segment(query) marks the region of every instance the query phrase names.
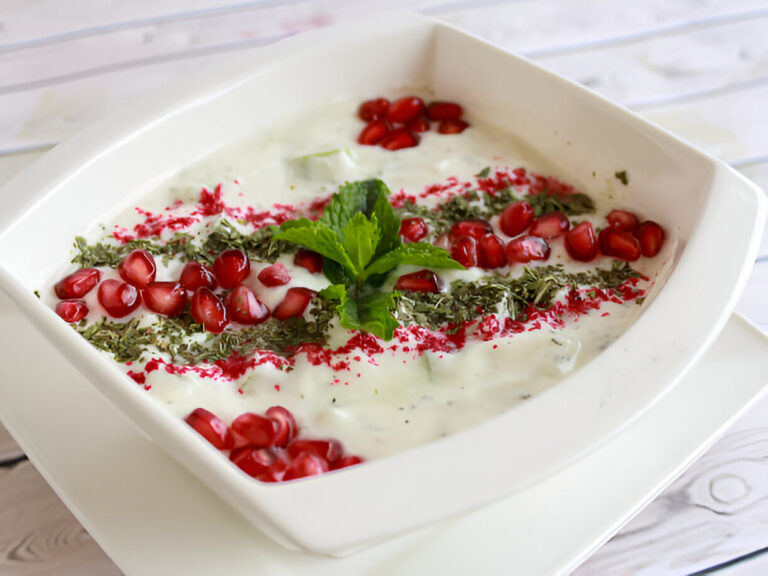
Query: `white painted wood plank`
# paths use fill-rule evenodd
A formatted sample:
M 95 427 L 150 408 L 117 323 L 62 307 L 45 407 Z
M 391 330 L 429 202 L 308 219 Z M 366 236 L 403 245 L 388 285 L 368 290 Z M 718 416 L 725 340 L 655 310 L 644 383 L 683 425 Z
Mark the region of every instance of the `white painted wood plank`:
M 734 563 L 728 566 L 720 568 L 716 571 L 716 576 L 765 576 L 768 572 L 768 552 L 764 552 L 760 554 Z
M 6 1 L 0 16 L 0 49 L 53 38 L 70 38 L 85 34 L 98 34 L 132 25 L 154 22 L 178 21 L 182 19 L 209 14 L 242 12 L 280 3 L 268 0 L 164 0 L 160 2 L 149 0 L 134 0 L 130 2 L 116 2 L 112 0 L 90 0 L 75 2 L 64 0 L 40 0 L 33 2 L 19 0 L 15 2 Z M 56 14 L 55 18 L 40 17 L 45 14 Z M 292 4 L 291 0 L 285 0 L 284 4 Z
M 51 490 L 29 461 L 24 461 L 10 468 L 0 468 L 0 552 L 0 573 L 16 576 L 50 575 L 67 576 L 96 575 L 110 576 L 121 573 Z
M 743 0 L 728 2 L 713 0 L 649 0 L 617 3 L 612 0 L 591 0 L 583 2 L 567 2 L 556 0 L 499 3 L 474 9 L 459 9 L 454 12 L 447 7 L 436 12 L 440 18 L 458 25 L 462 28 L 494 42 L 505 48 L 532 56 L 541 56 L 545 54 L 570 52 L 593 46 L 613 46 L 650 36 L 673 32 L 690 30 L 724 21 L 746 20 L 768 9 L 764 0 Z
M 342 0 L 195 0 L 188 2 L 180 0 L 116 2 L 108 0 L 91 0 L 74 3 L 63 0 L 43 0 L 33 3 L 21 2 L 2 16 L 3 29 L 0 33 L 0 52 L 44 45 L 48 43 L 94 37 L 138 28 L 172 26 L 186 22 L 212 22 L 218 19 L 227 19 L 238 25 L 237 21 L 248 22 L 257 29 L 273 34 L 280 32 L 291 33 L 328 24 L 338 18 L 342 19 L 385 10 L 400 9 L 418 10 L 440 5 L 437 0 L 389 0 L 385 3 L 370 1 Z M 57 14 L 57 18 L 40 18 L 44 14 Z
M 673 28 L 694 20 L 704 21 L 715 20 L 766 8 L 765 3 L 758 0 L 735 0 L 725 3 L 714 0 L 682 0 L 672 3 L 661 0 L 646 1 L 635 6 L 625 4 L 620 11 L 611 0 L 595 0 L 588 2 L 563 2 L 559 0 L 547 0 L 538 2 L 509 2 L 504 6 L 497 2 L 464 2 L 436 1 L 423 3 L 405 2 L 397 4 L 403 8 L 419 8 L 430 14 L 445 18 L 483 36 L 489 35 L 514 49 L 551 48 L 555 39 L 560 45 L 578 42 L 592 42 L 614 37 L 628 30 L 636 34 Z M 294 15 L 310 5 L 317 9 L 337 10 L 338 3 L 333 0 L 302 2 L 293 0 L 180 0 L 116 2 L 112 0 L 91 0 L 76 2 L 65 0 L 38 0 L 33 3 L 22 0 L 5 0 L 0 11 L 0 46 L 27 42 L 52 36 L 71 35 L 89 31 L 98 32 L 152 21 L 160 23 L 209 15 L 233 13 L 246 14 L 276 7 Z M 396 4 L 392 2 L 383 3 L 370 0 L 353 2 L 368 14 Z M 40 15 L 56 15 L 46 18 Z
M 745 85 L 757 81 L 768 81 L 768 35 L 763 33 L 768 27 L 768 11 L 764 16 L 728 24 L 712 26 L 682 33 L 655 36 L 628 44 L 588 50 L 577 50 L 566 53 L 535 58 L 536 62 L 573 79 L 609 98 L 630 106 L 648 106 L 652 103 L 704 93 L 735 85 Z
M 768 426 L 763 425 L 758 428 L 734 432 L 721 440 L 677 481 L 575 572 L 574 576 L 606 576 L 644 573 L 659 576 L 685 575 L 729 560 L 745 553 L 765 546 L 768 527 Z M 763 401 L 757 409 L 763 416 L 768 410 L 768 401 Z

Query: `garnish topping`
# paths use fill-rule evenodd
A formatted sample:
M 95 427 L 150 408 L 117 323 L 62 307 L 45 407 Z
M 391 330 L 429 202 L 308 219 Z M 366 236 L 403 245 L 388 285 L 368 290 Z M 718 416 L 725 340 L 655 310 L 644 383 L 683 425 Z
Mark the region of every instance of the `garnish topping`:
M 403 245 L 400 235 L 401 223 L 388 200 L 389 190 L 381 180 L 369 180 L 346 184 L 332 197 L 321 218 L 314 221 L 305 218 L 284 222 L 273 236 L 275 240 L 291 242 L 315 252 L 324 258 L 323 272 L 333 284 L 319 293 L 321 297 L 338 302 L 336 309 L 345 328 L 365 330 L 387 340 L 391 339 L 395 330 L 399 325 L 392 313 L 396 304 L 396 293 L 378 291 L 386 275 L 399 266 L 405 264 L 441 268 L 463 268 L 445 250 L 424 242 L 411 242 Z

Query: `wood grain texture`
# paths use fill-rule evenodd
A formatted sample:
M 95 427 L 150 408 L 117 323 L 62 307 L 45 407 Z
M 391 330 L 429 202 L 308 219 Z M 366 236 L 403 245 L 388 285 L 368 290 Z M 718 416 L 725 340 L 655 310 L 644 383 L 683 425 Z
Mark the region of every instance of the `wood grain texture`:
M 617 535 L 574 573 L 578 576 L 639 573 L 646 566 L 654 566 L 654 575 L 688 574 L 726 561 L 752 550 L 763 548 L 768 537 L 768 457 L 768 426 L 732 432 L 725 437 Z M 667 521 L 673 515 L 675 522 Z
M 94 541 L 48 486 L 29 461 L 23 461 L 10 468 L 0 468 L 0 570 L 0 574 L 12 576 L 46 576 L 55 574 L 60 576 L 113 575 L 121 573 Z

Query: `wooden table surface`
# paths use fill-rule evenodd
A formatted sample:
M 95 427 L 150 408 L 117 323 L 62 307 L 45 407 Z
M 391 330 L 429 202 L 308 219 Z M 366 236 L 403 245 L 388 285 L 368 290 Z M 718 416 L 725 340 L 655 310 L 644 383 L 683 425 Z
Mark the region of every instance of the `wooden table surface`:
M 137 94 L 238 53 L 243 53 L 300 31 L 390 9 L 413 9 L 456 25 L 537 62 L 631 108 L 736 168 L 763 188 L 768 190 L 768 3 L 764 0 L 624 0 L 538 0 L 458 2 L 250 0 L 134 0 L 126 3 L 115 0 L 0 0 L 0 183 L 7 179 L 85 124 L 114 110 Z M 734 575 L 768 574 L 768 505 L 768 402 L 766 398 L 729 430 L 726 435 L 669 488 L 575 572 L 580 575 L 680 575 L 702 572 Z M 107 575 L 121 573 L 55 495 L 0 424 L 0 575 Z M 737 310 L 768 333 L 768 234 Z M 0 331 L 0 344 L 14 335 Z

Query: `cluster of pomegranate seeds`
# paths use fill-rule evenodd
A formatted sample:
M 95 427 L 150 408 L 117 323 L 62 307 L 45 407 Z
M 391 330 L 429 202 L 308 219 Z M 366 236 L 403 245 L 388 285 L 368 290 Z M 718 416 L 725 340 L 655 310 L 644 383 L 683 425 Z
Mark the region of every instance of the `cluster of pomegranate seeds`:
M 358 136 L 358 143 L 371 146 L 378 145 L 390 151 L 418 146 L 419 134 L 430 130 L 432 121 L 437 123 L 437 132 L 441 134 L 457 134 L 462 132 L 470 125 L 462 119 L 463 109 L 459 104 L 452 102 L 433 102 L 426 106 L 421 98 L 414 96 L 407 96 L 391 102 L 383 97 L 363 102 L 358 109 L 358 117 L 367 123 Z
M 263 415 L 250 412 L 239 415 L 228 427 L 221 418 L 203 408 L 196 408 L 184 420 L 218 450 L 228 451 L 230 460 L 247 474 L 263 482 L 281 482 L 320 474 L 364 462 L 361 457 L 344 453 L 343 445 L 335 439 L 317 439 L 301 438 L 292 412 L 281 406 L 272 406 Z
M 603 254 L 617 257 L 629 261 L 636 261 L 640 256 L 653 257 L 661 250 L 665 236 L 664 230 L 658 223 L 649 220 L 641 222 L 637 216 L 624 210 L 613 210 L 606 216 L 609 226 L 602 230 L 598 237 L 598 243 Z
M 448 233 L 437 238 L 434 244 L 448 250 L 453 258 L 467 268 L 478 267 L 489 270 L 511 265 L 547 260 L 551 254 L 550 242 L 562 236 L 566 252 L 574 261 L 590 262 L 600 254 L 629 261 L 637 260 L 640 256 L 653 257 L 660 251 L 664 240 L 664 230 L 654 221 L 641 221 L 634 213 L 615 209 L 607 215 L 608 226 L 597 235 L 591 223 L 586 220 L 573 227 L 567 215 L 559 211 L 554 211 L 535 218 L 533 208 L 528 202 L 518 201 L 507 206 L 500 215 L 498 225 L 502 233 L 511 238 L 507 243 L 497 234 L 489 220 L 471 219 L 455 222 Z M 428 269 L 399 277 L 396 289 L 426 292 L 439 292 L 439 279 Z M 424 219 L 416 217 L 401 221 L 400 234 L 404 241 L 417 241 L 427 236 L 428 228 Z
M 232 322 L 247 325 L 257 325 L 267 320 L 273 315 L 252 289 L 242 283 L 250 275 L 250 261 L 244 251 L 236 249 L 225 250 L 215 260 L 211 269 L 196 261 L 186 262 L 178 281 L 155 281 L 157 267 L 152 253 L 142 249 L 137 249 L 128 254 L 117 268 L 121 280 L 109 278 L 100 282 L 101 272 L 93 268 L 81 269 L 67 276 L 54 285 L 54 291 L 60 300 L 55 309 L 56 313 L 68 323 L 76 323 L 86 317 L 89 311 L 87 304 L 81 299 L 98 285 L 97 297 L 99 304 L 109 317 L 123 318 L 135 310 L 142 304 L 152 312 L 165 316 L 177 316 L 187 312 L 210 333 L 220 333 Z M 280 320 L 302 315 L 316 292 L 303 288 L 290 288 L 283 301 L 275 308 L 274 317 Z M 281 262 L 262 269 L 257 278 L 266 287 L 280 286 L 288 283 L 292 278 Z M 297 254 L 297 263 L 316 273 L 322 271 L 322 257 L 314 252 L 304 251 Z M 227 290 L 227 294 L 221 295 L 215 292 L 217 286 Z
M 92 268 L 83 268 L 68 275 L 54 285 L 54 291 L 57 297 L 61 300 L 55 308 L 55 312 L 68 323 L 75 323 L 85 318 L 89 311 L 88 307 L 85 302 L 79 299 L 83 297 L 99 284 L 101 274 L 99 270 Z

